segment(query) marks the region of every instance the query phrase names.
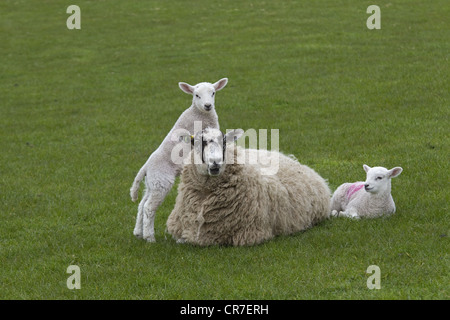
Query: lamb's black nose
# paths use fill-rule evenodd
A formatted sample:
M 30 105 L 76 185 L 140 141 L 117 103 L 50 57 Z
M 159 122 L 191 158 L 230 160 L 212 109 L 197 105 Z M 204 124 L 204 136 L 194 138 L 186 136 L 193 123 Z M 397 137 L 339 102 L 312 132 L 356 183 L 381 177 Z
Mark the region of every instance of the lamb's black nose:
M 207 103 L 204 105 L 205 110 L 209 111 L 211 108 L 211 104 Z
M 369 189 L 369 184 L 365 184 L 364 187 L 366 190 Z

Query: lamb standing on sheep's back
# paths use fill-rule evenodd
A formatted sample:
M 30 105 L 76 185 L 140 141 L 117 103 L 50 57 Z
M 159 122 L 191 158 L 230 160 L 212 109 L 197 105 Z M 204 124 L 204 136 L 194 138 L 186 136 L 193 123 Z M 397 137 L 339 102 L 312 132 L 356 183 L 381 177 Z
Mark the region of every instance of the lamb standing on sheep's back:
M 194 86 L 181 82 L 179 84 L 180 89 L 184 92 L 193 95 L 192 105 L 183 112 L 159 147 L 150 156 L 147 161 L 141 168 L 135 178 L 130 190 L 130 194 L 133 201 L 136 201 L 138 197 L 138 190 L 141 182 L 145 177 L 145 182 L 146 188 L 144 196 L 139 204 L 135 227 L 133 233 L 137 238 L 143 238 L 149 242 L 155 242 L 154 224 L 156 211 L 162 203 L 174 184 L 176 178 L 182 169 L 182 163 L 175 162 L 172 157 L 176 143 L 172 139 L 174 133 L 181 130 L 190 132 L 192 135 L 196 129 L 196 124 L 200 124 L 200 130 L 206 127 L 219 127 L 218 118 L 215 108 L 215 92 L 224 88 L 228 81 L 226 77 L 214 83 L 202 82 Z
M 287 156 L 275 151 L 244 149 L 228 142 L 226 149 L 220 146 L 221 134 L 220 130 L 207 128 L 203 133 L 203 160 L 201 164 L 194 164 L 194 156 L 199 148 L 194 148 L 190 156 L 191 162 L 183 167 L 175 206 L 167 221 L 167 230 L 178 241 L 204 246 L 211 245 L 231 245 L 238 246 L 259 244 L 276 236 L 292 234 L 306 229 L 329 217 L 331 192 L 325 180 L 312 169 Z M 275 174 L 263 174 L 263 164 L 273 164 L 277 161 L 278 169 Z M 234 130 L 225 135 L 224 143 L 234 140 L 243 134 L 243 130 Z M 249 159 L 249 157 L 259 157 L 259 163 L 253 164 L 238 162 L 239 159 Z M 219 153 L 225 149 L 226 157 Z M 215 154 L 215 161 L 211 161 L 210 157 Z M 229 159 L 233 159 L 231 165 Z

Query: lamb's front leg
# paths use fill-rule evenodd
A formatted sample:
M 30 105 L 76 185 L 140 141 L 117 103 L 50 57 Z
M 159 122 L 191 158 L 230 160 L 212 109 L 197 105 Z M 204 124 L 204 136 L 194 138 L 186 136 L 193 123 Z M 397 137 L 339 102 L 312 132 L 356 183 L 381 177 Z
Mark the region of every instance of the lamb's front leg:
M 354 219 L 360 219 L 360 217 L 356 209 L 352 207 L 353 208 L 348 208 L 344 211 L 340 211 L 338 216 L 346 217 Z

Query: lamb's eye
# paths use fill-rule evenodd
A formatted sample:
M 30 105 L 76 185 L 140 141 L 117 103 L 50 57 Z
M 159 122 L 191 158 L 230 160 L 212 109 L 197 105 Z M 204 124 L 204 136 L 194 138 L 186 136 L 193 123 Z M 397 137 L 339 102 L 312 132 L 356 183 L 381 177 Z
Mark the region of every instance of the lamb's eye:
M 384 178 L 380 176 L 379 176 L 375 178 L 377 179 L 375 180 L 382 180 Z
M 214 97 L 215 93 L 214 91 L 212 94 L 212 97 Z
M 197 94 L 196 93 L 196 98 L 201 99 L 201 97 Z

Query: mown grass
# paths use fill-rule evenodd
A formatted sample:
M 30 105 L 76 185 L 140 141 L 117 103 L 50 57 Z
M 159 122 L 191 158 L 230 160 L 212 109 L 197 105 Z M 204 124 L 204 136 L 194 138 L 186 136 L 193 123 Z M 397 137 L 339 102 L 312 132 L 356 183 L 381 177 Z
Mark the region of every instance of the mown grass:
M 449 270 L 448 165 L 449 152 L 448 27 L 446 19 L 450 9 L 445 1 L 380 1 L 382 30 L 367 30 L 366 25 L 368 1 L 200 1 L 79 1 L 72 3 L 65 1 L 1 1 L 0 6 L 0 32 L 2 36 L 0 75 L 0 227 L 0 299 L 448 299 Z M 137 205 L 130 201 L 128 191 L 137 170 L 157 147 L 182 111 L 189 106 L 190 98 L 177 88 L 177 82 L 215 81 L 228 76 L 229 84 L 215 99 L 222 128 L 280 129 L 280 150 L 291 153 L 325 177 L 333 190 L 343 182 L 365 179 L 361 164 L 404 167 L 404 173 L 392 183 L 398 213 L 391 218 L 355 221 L 341 219 L 329 220 L 306 232 L 247 248 L 212 247 L 204 248 L 177 244 L 164 232 L 166 220 L 175 202 L 175 187 L 156 215 L 156 244 L 147 244 L 132 237 Z M 71 4 L 81 6 L 82 30 L 66 29 L 66 8 Z M 81 290 L 68 290 L 66 267 L 74 264 L 81 268 Z M 373 264 L 381 268 L 381 290 L 368 290 L 366 268 Z

